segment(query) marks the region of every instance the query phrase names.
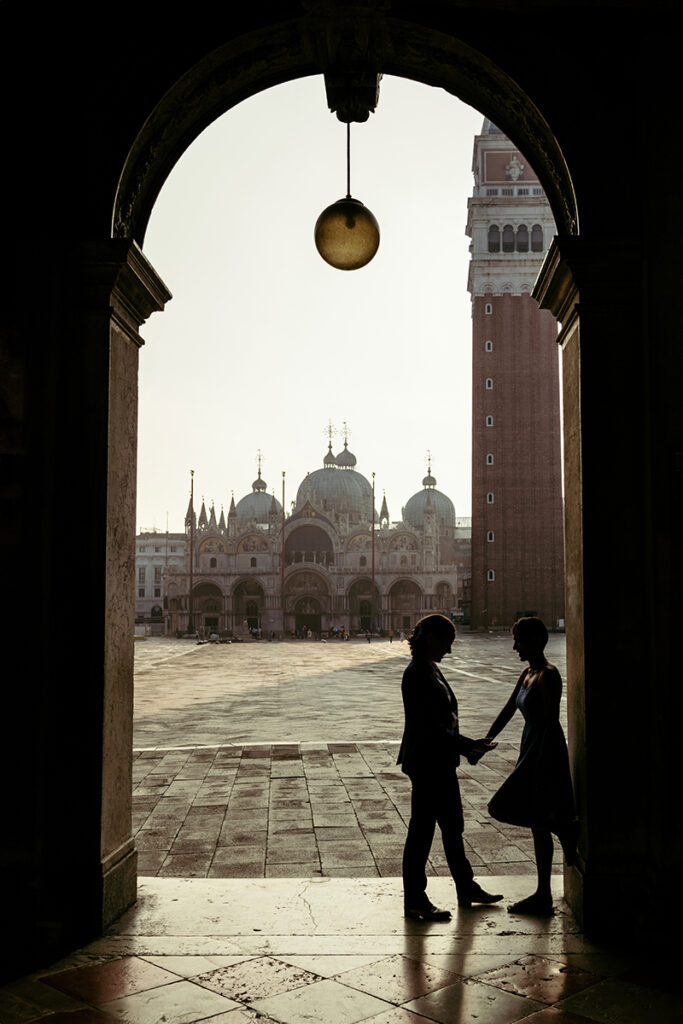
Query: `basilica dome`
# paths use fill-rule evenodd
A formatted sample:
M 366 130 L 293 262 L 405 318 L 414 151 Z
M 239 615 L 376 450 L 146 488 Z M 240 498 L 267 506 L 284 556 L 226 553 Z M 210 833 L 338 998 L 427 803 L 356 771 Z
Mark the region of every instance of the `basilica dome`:
M 349 452 L 345 443 L 344 451 L 335 458 L 331 453 L 331 448 L 323 461 L 324 467 L 309 473 L 299 487 L 296 500 L 296 509 L 301 510 L 308 500 L 320 512 L 335 512 L 357 516 L 369 522 L 372 504 L 372 486 L 367 479 L 353 468 L 357 462 L 355 456 Z
M 431 474 L 431 469 L 423 480 L 423 489 L 412 496 L 407 502 L 403 511 L 404 522 L 414 527 L 422 528 L 424 524 L 425 510 L 429 500 L 440 526 L 455 528 L 455 506 L 449 497 L 436 489 L 436 480 Z
M 269 517 L 274 511 L 281 515 L 282 507 L 275 497 L 267 493 L 267 484 L 261 477 L 261 473 L 259 468 L 258 476 L 252 485 L 252 493 L 245 496 L 238 501 L 235 507 L 235 515 L 239 518 L 255 519 L 258 523 L 267 523 Z

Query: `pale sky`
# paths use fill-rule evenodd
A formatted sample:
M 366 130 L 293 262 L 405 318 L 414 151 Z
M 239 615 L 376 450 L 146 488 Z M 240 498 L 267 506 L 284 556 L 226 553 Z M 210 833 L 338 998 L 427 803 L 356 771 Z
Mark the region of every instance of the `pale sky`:
M 376 485 L 377 509 L 385 492 L 391 518 L 398 519 L 408 498 L 421 488 L 429 449 L 438 488 L 454 501 L 457 516 L 471 515 L 471 311 L 467 283 L 469 239 L 465 235 L 474 135 L 481 131 L 482 115 L 441 90 L 396 78 L 383 78 L 378 109 L 365 124 L 351 126 L 351 193 L 373 211 L 380 225 L 381 245 L 372 263 L 354 272 L 337 271 L 324 263 L 315 249 L 312 232 L 319 213 L 346 193 L 346 128 L 327 109 L 322 76 L 281 85 L 247 100 L 213 123 L 184 154 L 163 187 L 151 218 L 143 250 L 174 296 L 163 313 L 154 314 L 141 331 L 138 473 L 137 529 L 182 530 L 193 468 L 196 503 L 214 501 L 217 515 L 250 491 L 257 474 L 256 451 L 264 453 L 262 476 L 280 501 L 284 469 L 287 512 L 306 473 L 322 467 L 328 420 L 340 431 L 332 442 L 335 454 L 343 449 L 342 424 L 347 422 L 358 470 Z

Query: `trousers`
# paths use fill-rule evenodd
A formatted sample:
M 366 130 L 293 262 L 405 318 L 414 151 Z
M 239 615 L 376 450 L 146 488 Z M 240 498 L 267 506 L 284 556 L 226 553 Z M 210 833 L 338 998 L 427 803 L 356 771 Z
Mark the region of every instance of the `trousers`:
M 415 773 L 409 775 L 412 784 L 411 801 L 411 815 L 403 854 L 402 867 L 404 897 L 407 903 L 424 899 L 427 884 L 426 869 L 437 823 L 441 833 L 445 856 L 459 896 L 466 897 L 470 892 L 474 873 L 465 851 L 463 837 L 464 825 L 461 796 L 455 767 L 437 773 Z

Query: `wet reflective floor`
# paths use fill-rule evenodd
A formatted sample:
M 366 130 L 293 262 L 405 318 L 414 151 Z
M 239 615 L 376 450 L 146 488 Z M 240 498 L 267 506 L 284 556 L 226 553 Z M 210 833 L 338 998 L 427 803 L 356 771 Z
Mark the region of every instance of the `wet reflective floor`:
M 138 903 L 105 936 L 65 960 L 0 990 L 0 1022 L 14 1024 L 43 1020 L 58 1024 L 245 1024 L 251 1022 L 289 1024 L 422 1024 L 509 1024 L 522 1020 L 535 1024 L 674 1024 L 683 1020 L 683 1001 L 675 972 L 665 966 L 665 952 L 650 960 L 601 948 L 584 938 L 560 898 L 561 880 L 556 878 L 556 914 L 550 918 L 517 917 L 505 911 L 508 903 L 528 893 L 529 879 L 507 875 L 490 881 L 507 895 L 502 904 L 465 910 L 455 908 L 452 882 L 444 878 L 431 879 L 428 893 L 437 904 L 453 908 L 452 921 L 429 924 L 404 920 L 399 879 L 143 879 Z

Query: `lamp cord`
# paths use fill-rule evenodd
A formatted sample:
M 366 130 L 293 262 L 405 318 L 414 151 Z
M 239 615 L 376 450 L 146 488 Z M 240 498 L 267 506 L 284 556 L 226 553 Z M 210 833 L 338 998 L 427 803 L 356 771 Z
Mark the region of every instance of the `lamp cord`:
M 346 199 L 351 198 L 350 187 L 350 122 L 347 122 L 347 194 Z

